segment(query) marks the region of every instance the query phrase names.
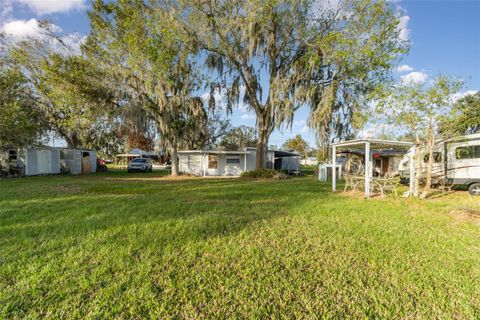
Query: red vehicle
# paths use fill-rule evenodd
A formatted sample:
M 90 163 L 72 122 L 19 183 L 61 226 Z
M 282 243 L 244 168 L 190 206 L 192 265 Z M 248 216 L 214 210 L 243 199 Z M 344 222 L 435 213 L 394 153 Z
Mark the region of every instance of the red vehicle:
M 108 169 L 106 165 L 106 161 L 103 159 L 99 159 L 101 158 L 97 159 L 97 170 L 95 171 L 100 172 L 107 172 L 108 170 Z

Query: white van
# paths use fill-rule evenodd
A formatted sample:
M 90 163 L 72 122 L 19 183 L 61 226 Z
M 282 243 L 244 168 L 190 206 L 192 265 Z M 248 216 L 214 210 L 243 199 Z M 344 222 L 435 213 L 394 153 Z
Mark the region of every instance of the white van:
M 434 161 L 432 171 L 432 183 L 435 184 L 444 179 L 449 183 L 455 185 L 466 185 L 471 195 L 480 195 L 480 133 L 455 138 L 437 141 L 434 147 L 433 157 Z M 409 161 L 414 150 L 413 147 L 400 162 L 399 167 L 400 176 L 405 181 L 409 179 L 410 167 Z M 428 163 L 428 155 L 424 157 L 421 170 L 426 174 Z

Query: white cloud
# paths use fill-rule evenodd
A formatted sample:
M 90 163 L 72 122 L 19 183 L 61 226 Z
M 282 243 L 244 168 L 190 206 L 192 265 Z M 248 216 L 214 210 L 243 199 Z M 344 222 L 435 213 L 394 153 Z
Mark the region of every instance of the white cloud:
M 410 34 L 410 30 L 408 29 L 408 25 L 410 18 L 411 17 L 404 15 L 406 16 L 401 16 L 399 19 L 398 29 L 399 31 L 399 36 L 400 40 L 407 41 L 409 40 Z
M 87 37 L 76 32 L 62 35 L 59 38 L 70 50 L 64 47 L 55 39 L 46 34 L 45 30 L 40 27 L 38 20 L 33 18 L 28 20 L 14 20 L 6 23 L 0 26 L 0 32 L 4 32 L 9 40 L 13 43 L 30 38 L 38 39 L 46 41 L 57 51 L 67 54 L 71 53 L 80 54 L 80 45 Z M 62 28 L 56 25 L 52 24 L 49 27 L 51 32 L 57 35 L 62 32 Z
M 306 125 L 304 125 L 300 131 L 301 133 L 305 133 L 309 131 L 311 129 Z
M 253 113 L 249 112 L 244 114 L 241 116 L 241 119 L 247 120 L 252 119 L 256 119 L 256 115 Z
M 20 3 L 27 6 L 34 12 L 39 15 L 54 13 L 63 12 L 67 12 L 73 10 L 78 10 L 86 8 L 86 0 L 15 0 Z
M 79 54 L 80 54 L 81 50 L 80 49 L 81 44 L 85 42 L 87 38 L 88 37 L 77 32 L 73 33 L 67 34 L 61 38 L 62 41 L 70 48 L 71 48 L 74 53 Z
M 294 120 L 293 122 L 293 126 L 297 127 L 301 127 L 303 128 L 306 124 L 306 120 L 302 119 L 303 120 Z
M 40 37 L 44 36 L 43 30 L 39 27 L 38 22 L 36 19 L 33 18 L 29 20 L 17 20 L 11 21 L 6 23 L 0 27 L 0 31 L 4 32 L 8 35 L 16 39 L 20 39 L 26 37 Z M 61 32 L 61 28 L 53 24 L 53 28 L 52 30 L 57 32 Z
M 425 83 L 425 82 L 428 78 L 428 74 L 427 74 L 423 72 L 413 71 L 415 72 L 411 72 L 405 75 L 400 77 L 403 84 L 418 84 Z
M 468 90 L 464 92 L 459 92 L 452 94 L 451 99 L 452 97 L 453 102 L 457 102 L 456 101 L 469 95 L 473 95 L 477 93 L 479 91 L 475 90 Z
M 405 65 L 401 65 L 397 67 L 396 71 L 399 72 L 409 72 L 414 70 L 411 66 L 404 64 Z

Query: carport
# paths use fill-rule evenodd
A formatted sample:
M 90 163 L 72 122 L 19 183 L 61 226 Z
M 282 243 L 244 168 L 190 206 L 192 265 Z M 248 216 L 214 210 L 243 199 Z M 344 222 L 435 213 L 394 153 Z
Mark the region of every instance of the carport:
M 354 140 L 345 141 L 332 144 L 332 167 L 335 168 L 337 164 L 336 159 L 337 151 L 348 148 L 355 148 L 364 149 L 365 160 L 364 181 L 365 198 L 370 198 L 370 184 L 373 177 L 372 163 L 373 151 L 376 150 L 382 150 L 392 148 L 400 148 L 408 150 L 415 145 L 411 142 L 395 141 L 387 140 L 365 139 L 358 139 Z M 332 170 L 332 191 L 336 192 L 336 170 Z M 415 169 L 413 158 L 413 154 L 410 163 L 410 177 L 414 177 Z M 414 190 L 414 179 L 410 179 L 409 194 L 412 195 Z
M 283 170 L 289 173 L 296 172 L 300 172 L 300 154 L 292 151 L 276 150 L 269 150 L 270 153 L 273 153 L 273 168 L 271 169 L 278 170 Z

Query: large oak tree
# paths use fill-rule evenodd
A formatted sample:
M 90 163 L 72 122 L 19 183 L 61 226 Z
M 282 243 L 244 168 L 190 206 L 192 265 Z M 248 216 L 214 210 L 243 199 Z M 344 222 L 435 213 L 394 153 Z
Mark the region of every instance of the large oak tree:
M 181 36 L 169 19 L 168 12 L 158 3 L 153 2 L 120 0 L 116 2 L 106 2 L 98 0 L 93 3 L 93 8 L 89 14 L 91 22 L 92 31 L 85 47 L 91 58 L 101 63 L 116 80 L 116 84 L 121 87 L 128 101 L 139 101 L 156 122 L 162 142 L 171 154 L 172 159 L 176 159 L 178 149 L 191 135 L 200 134 L 206 129 L 207 115 L 202 99 L 196 95 L 200 84 L 193 57 L 193 49 Z M 176 175 L 178 171 L 177 162 L 172 160 L 172 174 Z
M 341 0 L 336 7 L 323 7 L 319 1 L 304 0 L 185 0 L 181 1 L 168 1 L 171 12 L 186 38 L 197 46 L 200 58 L 204 58 L 207 66 L 216 72 L 211 84 L 212 96 L 218 89 L 225 93 L 228 107 L 234 106 L 242 98 L 249 108 L 255 112 L 258 138 L 256 168 L 264 167 L 269 136 L 275 128 L 291 125 L 296 110 L 304 104 L 311 108 L 310 124 L 324 140 L 334 130 L 341 133 L 361 122 L 362 97 L 388 76 L 388 72 L 400 54 L 405 52 L 405 44 L 399 39 L 398 20 L 395 6 L 392 2 L 381 0 Z

